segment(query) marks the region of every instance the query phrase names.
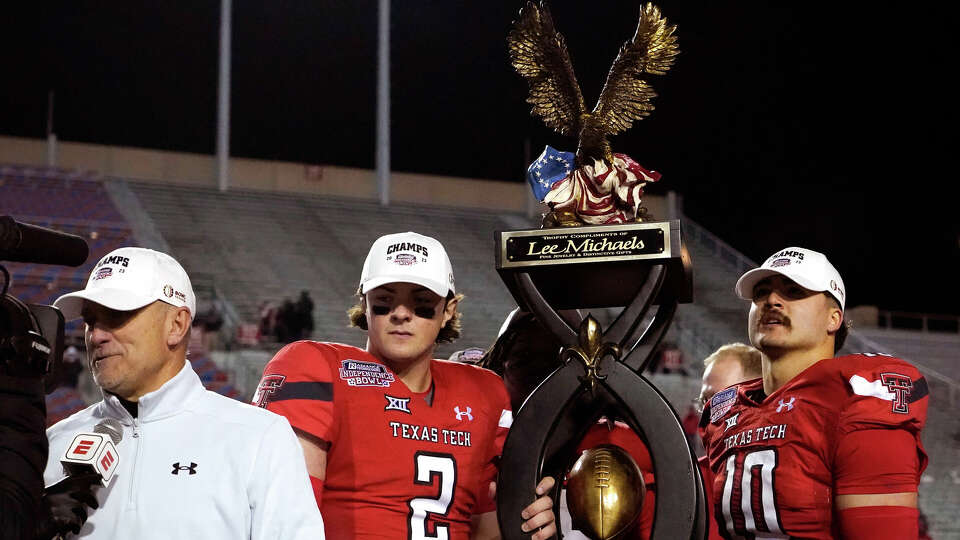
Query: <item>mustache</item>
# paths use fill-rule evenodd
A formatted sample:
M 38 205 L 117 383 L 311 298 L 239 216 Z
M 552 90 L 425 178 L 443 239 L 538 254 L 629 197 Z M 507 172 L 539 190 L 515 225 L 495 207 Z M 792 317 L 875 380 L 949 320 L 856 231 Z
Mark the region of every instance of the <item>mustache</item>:
M 758 327 L 764 321 L 770 319 L 775 319 L 785 326 L 791 326 L 791 319 L 778 309 L 765 309 L 757 319 L 757 323 Z

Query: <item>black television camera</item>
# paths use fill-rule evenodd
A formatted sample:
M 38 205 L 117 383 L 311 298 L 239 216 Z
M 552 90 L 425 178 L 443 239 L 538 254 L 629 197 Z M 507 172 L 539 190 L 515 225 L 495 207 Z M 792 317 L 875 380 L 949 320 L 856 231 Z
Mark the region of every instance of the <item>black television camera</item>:
M 46 412 L 43 394 L 55 389 L 64 343 L 64 317 L 57 308 L 43 305 L 28 305 L 7 293 L 11 278 L 7 269 L 0 263 L 0 273 L 3 280 L 0 290 L 0 538 L 34 538 L 42 523 L 50 522 L 48 509 L 44 499 L 43 472 L 47 459 L 48 447 L 45 431 Z M 10 216 L 0 216 L 0 262 L 8 261 L 73 266 L 83 265 L 90 251 L 85 241 L 77 236 L 14 221 Z
M 51 306 L 35 304 L 28 305 L 8 293 L 10 274 L 0 263 L 3 283 L 0 293 L 0 374 L 22 377 L 47 377 L 45 387 L 47 394 L 56 387 L 54 376 L 58 371 L 62 357 L 64 341 L 64 319 L 59 310 Z M 46 228 L 17 222 L 11 216 L 0 216 L 0 261 L 26 262 L 70 266 L 80 266 L 86 261 L 89 250 L 85 241 L 77 236 Z

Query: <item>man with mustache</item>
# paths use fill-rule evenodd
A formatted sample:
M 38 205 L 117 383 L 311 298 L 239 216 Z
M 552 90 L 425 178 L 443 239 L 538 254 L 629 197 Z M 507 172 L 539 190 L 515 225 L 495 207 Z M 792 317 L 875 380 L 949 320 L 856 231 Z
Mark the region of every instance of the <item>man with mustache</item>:
M 47 486 L 64 478 L 65 472 L 60 462 L 68 449 L 86 455 L 86 449 L 72 443 L 77 433 L 89 433 L 102 423 L 123 426 L 114 473 L 108 485 L 101 488 L 99 475 L 92 474 L 87 483 L 49 493 L 47 525 L 39 539 L 69 530 L 83 538 L 167 539 L 174 538 L 234 539 L 324 539 L 323 522 L 312 499 L 302 450 L 287 419 L 206 390 L 186 357 L 196 302 L 190 279 L 179 263 L 167 254 L 145 248 L 123 247 L 106 254 L 95 266 L 84 289 L 61 296 L 55 303 L 67 320 L 83 317 L 88 366 L 104 399 L 50 427 L 47 433 L 51 450 L 44 475 Z M 79 480 L 73 474 L 65 482 Z
M 500 536 L 490 485 L 496 474 L 496 464 L 513 415 L 503 382 L 495 373 L 479 367 L 432 358 L 437 343 L 452 341 L 460 335 L 460 315 L 456 309 L 463 296 L 456 293 L 452 267 L 443 245 L 434 238 L 408 232 L 382 236 L 372 244 L 362 269 L 358 290 L 358 302 L 349 312 L 350 324 L 368 332 L 365 349 L 334 343 L 299 341 L 282 348 L 266 366 L 254 403 L 289 417 L 303 447 L 316 498 L 325 520 L 327 536 L 332 539 L 437 539 L 496 538 Z M 523 510 L 524 529 L 535 540 L 550 538 L 556 530 L 549 491 L 554 481 L 547 477 L 536 487 L 536 500 Z
M 769 257 L 761 267 L 745 273 L 736 284 L 737 295 L 751 302 L 747 330 L 752 344 L 762 352 L 762 378 L 717 392 L 707 403 L 701 421 L 711 471 L 714 513 L 720 532 L 730 538 L 900 539 L 918 538 L 917 485 L 928 460 L 920 439 L 929 400 L 926 381 L 915 367 L 900 359 L 874 352 L 835 357 L 848 333 L 844 318 L 846 290 L 838 272 L 822 253 L 799 247 L 788 247 Z

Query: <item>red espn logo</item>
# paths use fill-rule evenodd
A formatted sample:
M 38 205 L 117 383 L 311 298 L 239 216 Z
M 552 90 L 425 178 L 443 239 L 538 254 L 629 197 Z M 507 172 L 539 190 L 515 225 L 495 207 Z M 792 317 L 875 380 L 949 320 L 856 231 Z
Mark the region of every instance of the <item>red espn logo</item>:
M 81 455 L 85 455 L 93 446 L 97 441 L 84 439 L 79 441 L 71 453 Z
M 99 434 L 81 433 L 76 436 L 70 445 L 65 457 L 67 459 L 76 460 L 77 463 L 86 462 L 88 463 L 98 461 L 103 453 L 104 447 L 104 441 L 103 436 Z
M 107 470 L 112 466 L 115 460 L 114 454 L 108 450 L 102 457 L 99 463 L 100 463 L 102 469 Z

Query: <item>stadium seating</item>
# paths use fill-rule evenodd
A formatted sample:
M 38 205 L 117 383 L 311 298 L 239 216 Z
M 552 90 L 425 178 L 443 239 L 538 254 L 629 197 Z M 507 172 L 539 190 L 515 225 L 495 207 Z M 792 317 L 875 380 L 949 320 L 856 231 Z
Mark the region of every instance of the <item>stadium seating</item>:
M 87 241 L 90 254 L 85 264 L 75 268 L 51 265 L 11 262 L 3 263 L 12 276 L 9 293 L 28 304 L 51 304 L 60 295 L 83 287 L 92 268 L 103 255 L 121 246 L 138 245 L 129 225 L 114 203 L 100 178 L 94 173 L 53 168 L 0 165 L 0 215 L 10 215 L 18 221 L 51 228 L 78 235 Z M 76 388 L 60 387 L 47 396 L 48 426 L 84 408 L 87 404 Z M 207 360 L 204 366 L 207 387 L 229 397 L 240 399 L 242 394 L 229 382 L 227 374 Z M 67 335 L 76 343 L 81 333 L 80 321 L 73 321 L 66 324 Z
M 191 355 L 190 360 L 194 370 L 198 375 L 206 388 L 225 396 L 240 400 L 244 400 L 247 396 L 241 394 L 240 390 L 235 387 L 230 381 L 227 373 L 217 367 L 212 360 L 205 356 L 197 356 Z
M 307 289 L 314 301 L 316 337 L 362 346 L 362 332 L 347 328 L 346 310 L 352 303 L 350 296 L 356 289 L 363 260 L 372 241 L 384 233 L 412 230 L 438 238 L 448 248 L 460 288 L 467 298 L 463 305 L 464 336 L 456 345 L 442 347 L 437 354 L 442 357 L 464 347 L 488 347 L 506 314 L 516 306 L 493 269 L 494 230 L 509 228 L 499 215 L 458 209 L 400 205 L 385 208 L 368 201 L 241 191 L 221 192 L 211 189 L 129 182 L 131 187 L 176 256 L 190 272 L 213 272 L 216 285 L 246 322 L 258 321 L 258 307 L 264 300 L 278 303 Z
M 63 419 L 68 417 L 78 411 L 82 410 L 88 406 L 77 389 L 70 387 L 58 387 L 54 391 L 47 395 L 45 400 L 47 412 L 46 425 L 49 427 Z
M 858 328 L 857 332 L 875 343 L 884 352 L 888 352 L 906 358 L 915 358 L 930 368 L 942 373 L 957 373 L 957 367 L 960 363 L 960 334 L 871 328 Z
M 92 268 L 99 258 L 111 250 L 134 242 L 130 229 L 104 189 L 102 182 L 93 173 L 72 171 L 54 168 L 38 168 L 18 166 L 0 166 L 0 215 L 10 215 L 19 221 L 51 228 L 78 235 L 87 241 L 90 253 L 86 263 L 77 268 L 29 263 L 4 263 L 11 275 L 10 293 L 29 303 L 49 304 L 63 293 L 83 286 Z M 78 327 L 76 322 L 67 325 L 74 333 Z

